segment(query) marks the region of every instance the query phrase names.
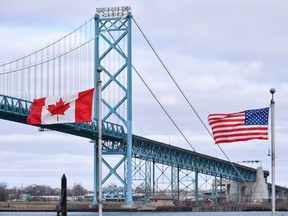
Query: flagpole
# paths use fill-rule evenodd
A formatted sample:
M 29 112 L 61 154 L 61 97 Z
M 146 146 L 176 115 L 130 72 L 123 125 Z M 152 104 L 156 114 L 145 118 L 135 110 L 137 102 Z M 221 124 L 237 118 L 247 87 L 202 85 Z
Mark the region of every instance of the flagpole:
M 273 96 L 273 95 L 276 91 L 273 87 L 272 89 L 271 87 L 270 92 L 272 95 L 271 104 L 270 102 L 271 112 L 271 163 L 272 181 L 272 216 L 275 216 L 275 102 Z
M 101 90 L 102 82 L 100 78 L 100 73 L 102 72 L 102 68 L 100 67 L 101 66 L 97 67 L 97 72 L 99 73 L 98 80 L 98 192 L 99 190 L 98 199 L 98 215 L 101 216 L 102 216 L 102 103 L 101 99 L 102 97 Z

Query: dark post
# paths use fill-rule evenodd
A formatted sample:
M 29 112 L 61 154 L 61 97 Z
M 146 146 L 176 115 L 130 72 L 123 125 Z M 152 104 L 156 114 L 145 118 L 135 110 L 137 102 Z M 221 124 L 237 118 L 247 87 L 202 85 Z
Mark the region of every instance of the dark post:
M 57 216 L 67 216 L 67 180 L 65 175 L 64 173 L 61 179 L 61 195 L 59 205 L 57 207 Z
M 62 216 L 67 216 L 67 180 L 65 175 L 64 173 L 61 179 L 61 191 L 63 199 L 61 207 L 62 207 Z

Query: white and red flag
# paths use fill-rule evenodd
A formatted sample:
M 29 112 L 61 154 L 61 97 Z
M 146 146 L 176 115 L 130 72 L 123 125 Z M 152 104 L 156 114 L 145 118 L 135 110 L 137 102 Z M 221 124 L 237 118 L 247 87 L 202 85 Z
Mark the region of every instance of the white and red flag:
M 27 119 L 28 124 L 56 124 L 60 123 L 83 122 L 92 122 L 93 101 L 94 89 L 95 88 L 80 92 L 78 94 L 62 96 L 50 96 L 38 99 L 34 99 L 33 103 L 30 109 L 30 113 Z

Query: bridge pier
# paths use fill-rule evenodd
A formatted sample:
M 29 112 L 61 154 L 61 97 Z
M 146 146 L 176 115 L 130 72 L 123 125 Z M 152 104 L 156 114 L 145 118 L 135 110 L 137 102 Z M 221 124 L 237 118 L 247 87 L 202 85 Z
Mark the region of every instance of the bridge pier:
M 238 180 L 237 182 L 229 180 L 224 180 L 224 183 L 219 184 L 225 186 L 226 190 L 226 202 L 246 202 L 261 203 L 269 199 L 268 192 L 268 187 L 266 181 L 265 177 L 264 179 L 263 168 L 258 166 L 256 176 L 256 181 L 254 182 L 245 182 Z M 221 178 L 220 181 L 222 182 Z
M 200 204 L 199 203 L 199 198 L 198 183 L 198 172 L 196 169 L 195 174 L 195 191 L 196 205 Z
M 269 196 L 268 195 L 268 187 L 266 182 L 263 176 L 263 169 L 261 166 L 257 168 L 256 181 L 254 184 L 255 191 L 254 192 L 254 198 L 253 202 L 263 202 L 263 200 L 268 200 Z

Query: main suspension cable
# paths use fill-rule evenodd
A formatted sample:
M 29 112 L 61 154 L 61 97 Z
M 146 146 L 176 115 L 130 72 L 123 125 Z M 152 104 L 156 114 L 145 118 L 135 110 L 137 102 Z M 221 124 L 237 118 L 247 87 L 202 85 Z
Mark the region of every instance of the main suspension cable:
M 152 91 L 148 85 L 144 80 L 142 77 L 133 65 L 132 66 L 134 70 L 142 81 L 152 95 L 157 102 L 168 117 L 180 133 L 182 136 L 194 151 L 195 151 L 194 147 L 192 145 L 181 130 L 176 123 L 172 118 L 164 107 L 153 92 Z
M 134 66 L 133 64 L 132 67 L 143 83 L 151 94 L 162 109 L 173 124 L 185 140 L 194 151 L 195 151 L 195 149 L 191 143 L 189 141 L 181 130 L 173 119 L 169 114 L 165 108 L 156 96 L 148 85 L 138 71 Z M 121 47 L 117 44 L 118 49 L 124 54 L 125 54 Z M 108 32 L 110 36 L 114 41 L 114 42 L 116 41 L 112 34 L 109 32 Z
M 212 134 L 204 122 L 194 108 L 182 90 L 164 63 L 152 45 L 140 27 L 134 18 L 133 16 L 132 18 L 137 27 L 148 44 L 165 70 L 168 74 L 171 79 L 178 89 L 195 114 L 211 137 L 213 138 L 213 136 Z M 219 145 L 217 145 L 225 157 L 227 159 L 243 181 L 249 187 L 252 192 L 253 193 L 254 193 L 250 186 L 248 184 L 232 162 L 227 155 Z

